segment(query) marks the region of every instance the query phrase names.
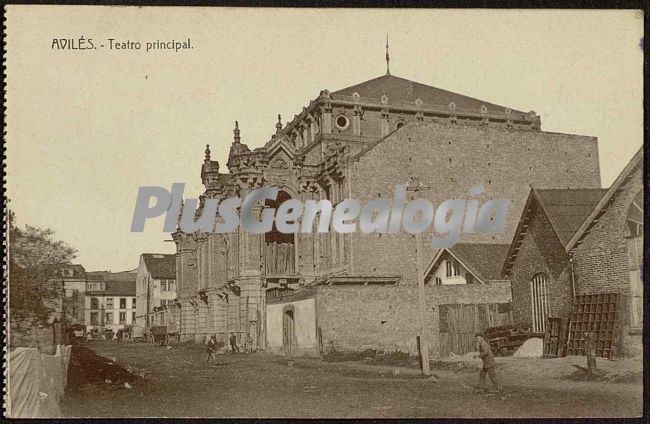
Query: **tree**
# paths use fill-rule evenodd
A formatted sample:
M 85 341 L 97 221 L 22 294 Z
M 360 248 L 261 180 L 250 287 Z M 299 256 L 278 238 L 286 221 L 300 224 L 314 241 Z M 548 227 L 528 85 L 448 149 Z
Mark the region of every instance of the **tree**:
M 62 288 L 53 286 L 47 283 L 52 276 L 59 275 L 63 267 L 70 264 L 71 260 L 75 258 L 77 251 L 64 242 L 55 239 L 53 230 L 40 228 L 28 225 L 21 229 L 14 225 L 14 213 L 10 210 L 7 217 L 9 232 L 9 287 L 10 301 L 9 305 L 10 317 L 11 321 L 27 317 L 31 317 L 36 319 L 38 323 L 45 323 L 52 311 L 52 299 L 61 299 L 62 293 Z

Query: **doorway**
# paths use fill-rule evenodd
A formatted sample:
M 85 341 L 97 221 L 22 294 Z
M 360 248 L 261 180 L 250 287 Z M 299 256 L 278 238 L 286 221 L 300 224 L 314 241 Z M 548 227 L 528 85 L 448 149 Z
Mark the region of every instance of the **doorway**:
M 289 307 L 284 310 L 283 317 L 283 346 L 286 353 L 289 357 L 292 357 L 295 351 L 296 344 L 295 329 L 295 319 L 293 307 Z
M 549 302 L 547 290 L 547 276 L 543 273 L 539 273 L 534 276 L 531 281 L 531 298 L 532 320 L 532 324 L 533 332 L 540 333 L 545 332 L 546 317 L 547 317 L 549 309 Z

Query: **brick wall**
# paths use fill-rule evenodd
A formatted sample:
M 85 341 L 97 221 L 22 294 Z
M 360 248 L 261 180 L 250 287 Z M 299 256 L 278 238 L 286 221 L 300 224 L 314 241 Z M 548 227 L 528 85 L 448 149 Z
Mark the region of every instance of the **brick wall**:
M 512 286 L 512 307 L 514 324 L 528 327 L 532 327 L 531 292 L 531 281 L 536 274 L 543 273 L 547 275 L 547 290 L 549 306 L 549 316 L 558 317 L 569 317 L 571 311 L 572 293 L 569 259 L 562 245 L 558 239 L 546 215 L 536 202 L 533 206 L 534 215 L 530 223 L 510 275 Z
M 419 309 L 417 287 L 412 286 L 374 285 L 337 285 L 335 286 L 318 286 L 316 320 L 322 334 L 323 350 L 327 352 L 333 349 L 340 351 L 361 351 L 367 349 L 408 352 L 415 356 L 417 352 L 416 337 L 419 332 Z M 431 357 L 439 356 L 439 320 L 438 305 L 445 304 L 508 303 L 511 299 L 509 282 L 501 282 L 481 285 L 426 286 L 427 304 L 426 318 Z
M 407 125 L 377 145 L 351 165 L 349 172 L 352 196 L 365 201 L 379 197 L 392 198 L 396 183 L 406 183 L 413 175 L 432 189 L 421 194 L 431 201 L 435 208 L 445 200 L 453 198 L 469 199 L 468 189 L 482 181 L 487 191 L 476 198 L 482 203 L 491 198 L 503 198 L 513 200 L 508 212 L 507 232 L 501 235 L 465 234 L 461 241 L 510 243 L 532 183 L 536 188 L 600 188 L 597 140 L 592 137 L 532 131 L 507 130 L 491 128 L 479 128 L 428 123 Z M 415 244 L 412 236 L 403 231 L 394 235 L 364 235 L 358 232 L 348 236 L 353 246 L 353 272 L 361 274 L 403 274 L 407 284 L 415 284 Z M 431 233 L 424 233 L 425 257 L 432 258 L 434 254 L 430 244 Z
M 619 312 L 621 323 L 619 344 L 623 355 L 634 355 L 642 352 L 642 341 L 640 332 L 636 329 L 631 329 L 630 304 L 630 279 L 628 265 L 628 254 L 625 233 L 626 216 L 633 199 L 643 187 L 642 170 L 640 166 L 634 171 L 629 180 L 622 185 L 602 214 L 578 247 L 574 249 L 574 259 L 577 288 L 578 294 L 591 294 L 616 292 L 622 294 L 621 308 Z

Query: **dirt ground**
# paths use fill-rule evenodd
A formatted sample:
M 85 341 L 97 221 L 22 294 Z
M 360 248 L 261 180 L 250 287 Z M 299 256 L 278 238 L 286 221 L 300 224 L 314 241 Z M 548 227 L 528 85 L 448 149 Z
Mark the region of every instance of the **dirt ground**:
M 60 406 L 65 417 L 264 417 L 386 418 L 391 417 L 639 417 L 642 411 L 642 383 L 635 377 L 616 383 L 609 381 L 576 381 L 569 378 L 578 370 L 574 365 L 584 365 L 584 358 L 534 359 L 497 358 L 499 374 L 506 388 L 506 395 L 502 398 L 494 394 L 476 394 L 471 388 L 476 385 L 479 362 L 470 357 L 458 358 L 433 366 L 437 382 L 421 377 L 417 368 L 367 364 L 363 361 L 327 362 L 316 359 L 297 359 L 290 368 L 285 358 L 263 353 L 217 355 L 217 365 L 205 366 L 205 346 L 190 344 L 175 345 L 169 349 L 132 342 L 95 341 L 74 348 L 69 369 L 68 391 Z M 599 359 L 598 366 L 610 375 L 616 373 L 635 376 L 641 370 L 641 360 L 611 361 Z

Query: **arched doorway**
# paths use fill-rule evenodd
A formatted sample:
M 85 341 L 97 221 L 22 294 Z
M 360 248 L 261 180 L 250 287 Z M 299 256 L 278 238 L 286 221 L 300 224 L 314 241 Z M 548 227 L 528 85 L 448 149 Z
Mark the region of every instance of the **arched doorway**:
M 295 274 L 295 234 L 289 234 L 281 233 L 277 228 L 274 221 L 272 230 L 264 234 L 264 240 L 265 274 L 268 276 L 285 276 Z M 265 207 L 277 209 L 284 201 L 291 199 L 291 195 L 285 191 L 280 190 L 276 200 L 265 200 Z
M 295 315 L 293 307 L 291 305 L 284 308 L 283 317 L 283 346 L 286 353 L 289 357 L 292 357 L 295 351 L 296 344 L 295 327 Z

